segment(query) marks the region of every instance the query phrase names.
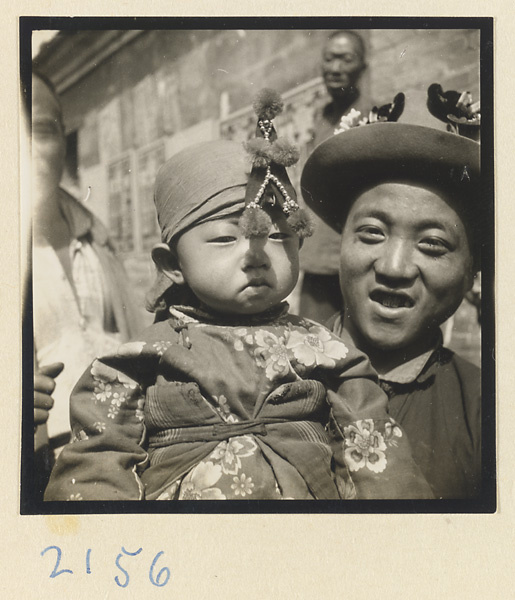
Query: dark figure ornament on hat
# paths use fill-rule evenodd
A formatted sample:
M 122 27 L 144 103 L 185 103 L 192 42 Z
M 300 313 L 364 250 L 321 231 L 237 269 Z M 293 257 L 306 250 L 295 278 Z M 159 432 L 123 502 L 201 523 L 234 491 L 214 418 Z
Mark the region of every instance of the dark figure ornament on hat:
M 252 168 L 247 185 L 245 199 L 245 209 L 240 219 L 240 226 L 246 238 L 267 235 L 272 225 L 271 219 L 264 208 L 278 205 L 287 216 L 287 222 L 301 239 L 312 235 L 313 228 L 309 215 L 296 203 L 296 193 L 289 179 L 286 168 L 295 164 L 299 158 L 299 150 L 285 138 L 278 138 L 272 120 L 283 111 L 283 102 L 276 90 L 264 89 L 259 92 L 253 105 L 258 118 L 256 137 L 246 142 L 245 148 L 252 158 Z
M 404 93 L 400 92 L 394 98 L 392 102 L 378 107 L 374 106 L 367 117 L 362 117 L 360 112 L 353 108 L 347 114 L 342 117 L 338 128 L 334 132 L 335 135 L 352 128 L 358 126 L 384 122 L 396 122 L 402 114 L 405 106 L 405 97 Z
M 444 92 L 440 84 L 434 83 L 428 87 L 427 107 L 430 113 L 439 120 L 447 124 L 448 131 L 462 135 L 476 141 L 479 141 L 481 120 L 480 115 L 480 101 L 473 103 L 471 94 L 467 91 L 461 92 L 451 90 Z

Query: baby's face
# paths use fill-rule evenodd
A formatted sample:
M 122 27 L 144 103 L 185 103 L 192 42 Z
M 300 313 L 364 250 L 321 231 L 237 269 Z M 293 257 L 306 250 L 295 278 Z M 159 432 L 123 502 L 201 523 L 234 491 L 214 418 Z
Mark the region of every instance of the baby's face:
M 240 213 L 229 217 L 203 223 L 185 232 L 179 239 L 176 247 L 180 269 L 186 282 L 200 301 L 217 312 L 240 314 L 257 314 L 277 304 L 289 295 L 297 282 L 299 271 L 299 238 L 288 225 L 283 213 L 272 217 L 273 225 L 268 235 L 261 237 L 245 238 L 239 227 Z

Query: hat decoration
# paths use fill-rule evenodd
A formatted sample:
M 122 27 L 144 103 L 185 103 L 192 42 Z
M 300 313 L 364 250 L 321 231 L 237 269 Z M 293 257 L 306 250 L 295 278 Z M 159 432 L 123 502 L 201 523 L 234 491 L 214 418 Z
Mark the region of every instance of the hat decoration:
M 440 84 L 434 83 L 429 86 L 427 93 L 427 108 L 432 115 L 441 121 L 447 124 L 447 130 L 477 141 L 479 140 L 481 119 L 480 110 L 480 102 L 474 102 L 469 91 L 461 92 L 452 90 L 444 92 Z
M 357 126 L 366 125 L 381 122 L 396 122 L 403 113 L 405 102 L 405 95 L 401 92 L 394 97 L 393 102 L 378 107 L 374 106 L 367 117 L 362 117 L 360 112 L 353 108 L 347 114 L 342 117 L 338 128 L 333 132 L 336 135 Z
M 256 136 L 244 144 L 245 148 L 252 160 L 252 168 L 247 185 L 245 199 L 245 209 L 240 219 L 240 227 L 246 237 L 250 237 L 267 235 L 272 225 L 270 217 L 264 209 L 267 205 L 272 206 L 278 205 L 287 216 L 287 222 L 300 238 L 308 237 L 314 232 L 310 216 L 297 204 L 295 192 L 285 168 L 295 164 L 299 158 L 299 150 L 284 138 L 278 138 L 272 120 L 283 111 L 284 104 L 279 94 L 274 90 L 266 88 L 259 92 L 253 104 L 254 110 L 258 118 Z

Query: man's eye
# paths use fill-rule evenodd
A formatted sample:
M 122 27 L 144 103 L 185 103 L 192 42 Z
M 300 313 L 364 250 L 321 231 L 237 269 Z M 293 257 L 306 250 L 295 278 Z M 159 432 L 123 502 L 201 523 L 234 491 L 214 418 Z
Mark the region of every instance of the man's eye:
M 229 236 L 219 236 L 215 238 L 210 239 L 208 243 L 217 244 L 228 244 L 236 241 L 236 237 L 235 236 L 231 236 L 227 235 Z
M 39 124 L 32 127 L 32 131 L 33 135 L 44 137 L 43 136 L 57 135 L 59 133 L 59 129 L 57 125 L 49 124 Z
M 290 238 L 290 235 L 286 233 L 278 232 L 273 232 L 267 237 L 272 240 L 278 241 L 282 241 Z
M 419 242 L 419 247 L 421 251 L 432 256 L 442 256 L 450 250 L 449 246 L 444 240 L 437 238 L 425 238 Z
M 365 226 L 360 228 L 357 232 L 358 237 L 362 242 L 367 243 L 378 243 L 384 240 L 385 236 L 383 232 L 379 228 L 371 226 Z

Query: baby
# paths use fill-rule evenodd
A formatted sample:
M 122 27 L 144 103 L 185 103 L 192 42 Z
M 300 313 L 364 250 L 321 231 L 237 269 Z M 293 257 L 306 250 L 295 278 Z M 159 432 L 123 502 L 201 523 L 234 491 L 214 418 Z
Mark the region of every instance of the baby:
M 159 273 L 152 299 L 157 321 L 136 341 L 123 344 L 116 353 L 97 359 L 78 382 L 71 399 L 72 442 L 60 455 L 46 493 L 45 500 L 121 500 L 411 498 L 431 497 L 430 489 L 413 461 L 406 437 L 386 412 L 387 400 L 365 355 L 355 348 L 348 337 L 339 339 L 322 326 L 290 314 L 285 300 L 298 281 L 300 239 L 310 233 L 309 225 L 298 206 L 284 167 L 287 162 L 278 154 L 256 152 L 251 173 L 241 145 L 226 140 L 195 145 L 174 156 L 157 173 L 155 200 L 163 241 L 151 251 Z M 260 120 L 267 145 L 276 142 L 271 120 L 262 114 Z

